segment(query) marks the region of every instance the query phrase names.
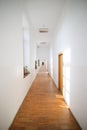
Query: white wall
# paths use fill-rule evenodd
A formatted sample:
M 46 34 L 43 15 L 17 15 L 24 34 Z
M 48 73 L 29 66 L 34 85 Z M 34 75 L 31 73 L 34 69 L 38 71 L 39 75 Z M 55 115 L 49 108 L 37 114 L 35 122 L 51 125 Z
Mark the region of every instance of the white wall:
M 29 29 L 30 31 L 29 25 L 26 14 L 24 13 L 22 17 L 24 18 L 22 18 L 22 22 L 23 26 L 22 24 L 23 38 L 23 60 L 24 66 L 28 66 L 29 68 L 30 64 L 30 36 Z
M 11 124 L 24 98 L 30 87 L 32 82 L 35 77 L 36 73 L 34 69 L 33 67 L 30 71 L 32 73 L 25 78 L 23 78 L 23 41 L 22 22 L 22 2 L 20 3 L 17 1 L 0 1 L 0 130 L 7 130 Z M 34 65 L 35 53 L 35 47 L 32 47 L 32 55 L 33 59 L 32 60 L 33 63 L 29 63 Z
M 53 43 L 53 49 L 51 48 L 53 51 L 53 78 L 57 86 L 58 84 L 58 54 L 62 52 L 63 52 L 64 56 L 64 89 L 65 87 L 64 93 L 64 97 L 68 104 L 69 104 L 70 108 L 83 130 L 86 130 L 87 128 L 87 105 L 86 101 L 87 97 L 87 78 L 86 80 L 87 74 L 87 62 L 86 58 L 87 54 L 87 1 L 83 0 L 77 0 L 73 1 L 67 0 L 62 17 L 62 18 L 58 24 L 58 26 L 55 35 L 55 39 Z M 52 54 L 51 52 L 50 56 Z M 51 70 L 48 71 L 51 72 Z M 50 62 L 51 64 L 51 59 Z M 70 69 L 70 74 L 69 72 Z M 68 75 L 67 73 L 68 71 Z
M 55 46 L 51 43 L 48 50 L 49 53 L 48 58 L 49 59 L 48 62 L 48 71 L 53 79 L 53 46 Z M 54 41 L 53 40 L 53 42 L 54 42 Z
M 37 47 L 37 59 L 44 59 L 48 60 L 48 48 L 49 48 L 47 44 L 46 46 L 44 45 Z

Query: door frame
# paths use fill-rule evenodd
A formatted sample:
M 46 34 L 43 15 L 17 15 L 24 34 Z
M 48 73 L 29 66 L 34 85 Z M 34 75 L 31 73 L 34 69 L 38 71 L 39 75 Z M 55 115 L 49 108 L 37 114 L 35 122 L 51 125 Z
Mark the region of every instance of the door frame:
M 63 57 L 63 53 L 62 52 L 58 54 L 58 89 L 60 92 L 60 56 L 62 55 Z M 63 68 L 62 67 L 62 69 L 63 69 Z M 62 78 L 63 78 L 63 77 L 62 76 Z M 64 86 L 63 85 L 63 87 L 64 87 Z M 62 94 L 63 96 L 63 93 Z

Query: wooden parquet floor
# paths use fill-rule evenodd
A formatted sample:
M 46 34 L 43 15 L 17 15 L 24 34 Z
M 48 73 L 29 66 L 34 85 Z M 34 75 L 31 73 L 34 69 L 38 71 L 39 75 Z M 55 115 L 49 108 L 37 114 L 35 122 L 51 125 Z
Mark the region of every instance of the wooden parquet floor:
M 29 91 L 26 97 L 17 114 L 14 121 L 13 122 L 10 128 L 10 130 L 80 130 L 79 126 L 78 125 L 74 119 L 68 108 L 68 107 L 64 101 L 62 96 L 58 91 L 58 90 L 52 80 L 50 76 L 46 73 L 38 73 L 38 74 Z

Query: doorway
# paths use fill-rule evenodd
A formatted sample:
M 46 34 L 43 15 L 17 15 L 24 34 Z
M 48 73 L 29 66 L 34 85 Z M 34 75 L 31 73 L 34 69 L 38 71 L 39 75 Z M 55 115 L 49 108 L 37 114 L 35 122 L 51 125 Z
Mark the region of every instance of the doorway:
M 58 78 L 59 84 L 58 82 L 59 87 L 59 91 L 63 94 L 63 54 L 62 53 L 58 55 L 58 76 L 59 80 Z

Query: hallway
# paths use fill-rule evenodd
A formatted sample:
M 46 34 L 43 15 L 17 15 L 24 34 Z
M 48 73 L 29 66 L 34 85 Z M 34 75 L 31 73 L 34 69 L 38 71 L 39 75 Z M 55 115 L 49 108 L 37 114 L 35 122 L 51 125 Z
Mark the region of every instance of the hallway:
M 38 73 L 38 74 L 31 87 L 30 90 L 27 95 L 18 113 L 10 129 L 11 130 L 80 130 L 79 126 L 77 124 L 71 114 L 69 110 L 68 111 L 68 107 L 65 103 L 62 96 L 58 91 L 51 78 L 47 73 Z
M 79 128 L 75 121 L 76 119 L 79 124 L 82 130 L 87 130 L 87 92 L 87 62 L 86 58 L 87 54 L 87 0 L 1 0 L 0 3 L 0 60 L 1 58 L 0 67 L 0 130 L 8 130 L 11 126 L 10 130 L 79 130 Z M 63 94 L 63 98 L 58 91 L 57 86 L 59 89 L 60 79 L 60 75 L 63 82 L 62 81 L 61 89 L 64 85 Z M 43 62 L 45 62 L 46 68 L 41 68 L 39 74 L 37 74 L 38 71 Z M 75 120 L 72 116 L 68 108 L 70 109 L 75 118 Z M 61 74 L 60 71 L 60 61 L 62 65 Z M 62 61 L 60 60 L 61 55 L 63 55 Z M 46 73 L 42 73 L 44 69 Z M 64 99 L 66 102 L 65 104 Z M 68 106 L 67 108 L 66 103 Z

